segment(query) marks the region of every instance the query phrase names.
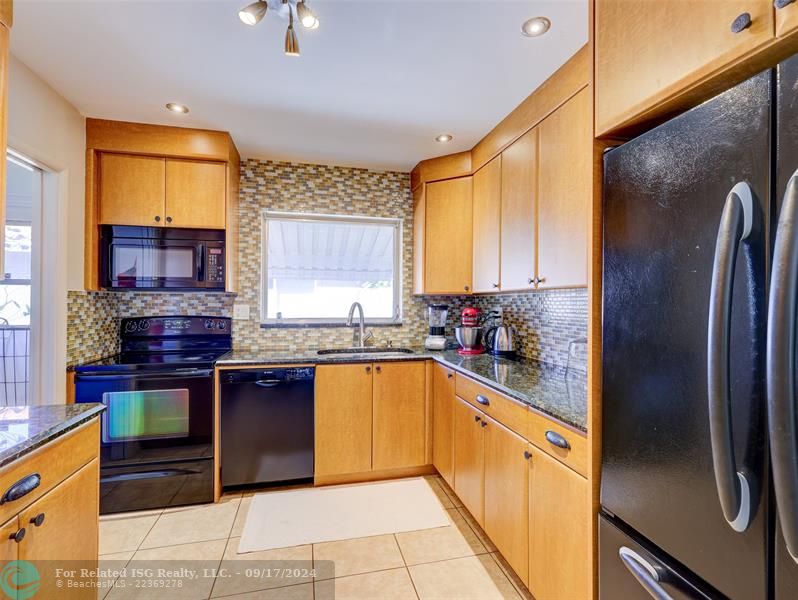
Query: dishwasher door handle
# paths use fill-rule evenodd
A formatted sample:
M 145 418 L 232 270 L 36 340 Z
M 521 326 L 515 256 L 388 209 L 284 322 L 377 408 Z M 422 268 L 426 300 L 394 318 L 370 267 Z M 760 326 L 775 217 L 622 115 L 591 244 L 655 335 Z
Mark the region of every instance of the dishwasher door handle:
M 275 387 L 281 383 L 282 383 L 282 380 L 272 379 L 266 379 L 262 380 L 258 380 L 254 382 L 256 386 L 267 388 Z

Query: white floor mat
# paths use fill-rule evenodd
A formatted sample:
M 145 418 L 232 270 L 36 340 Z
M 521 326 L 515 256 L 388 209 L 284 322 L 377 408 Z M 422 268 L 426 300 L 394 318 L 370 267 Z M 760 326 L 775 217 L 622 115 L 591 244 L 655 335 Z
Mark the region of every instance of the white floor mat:
M 252 499 L 237 553 L 243 553 L 308 544 L 448 526 L 451 521 L 425 478 L 415 478 L 395 481 L 259 493 Z

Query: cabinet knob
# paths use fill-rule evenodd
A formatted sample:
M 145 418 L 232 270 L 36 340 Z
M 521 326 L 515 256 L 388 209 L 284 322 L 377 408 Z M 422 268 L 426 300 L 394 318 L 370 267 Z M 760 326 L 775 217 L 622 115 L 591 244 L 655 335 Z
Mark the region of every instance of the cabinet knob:
M 464 286 L 464 291 L 468 292 L 470 289 L 470 287 L 468 286 Z
M 498 289 L 500 287 L 499 283 L 493 283 L 492 286 L 494 289 Z
M 531 458 L 531 455 L 529 451 L 524 451 L 524 457 L 527 461 L 528 460 Z
M 381 373 L 381 365 L 380 367 L 379 365 L 375 367 L 375 369 L 377 373 Z
M 452 379 L 453 377 L 453 373 L 447 373 L 447 377 L 448 379 Z
M 528 280 L 528 284 L 531 285 L 532 285 L 536 283 L 536 279 L 534 278 L 529 278 Z
M 536 279 L 536 284 L 541 284 L 545 282 L 546 280 L 546 278 L 544 277 L 540 277 Z
M 483 420 L 481 423 L 481 427 L 485 428 L 485 426 L 486 428 L 488 424 L 487 422 Z
M 371 366 L 366 366 L 365 369 L 366 373 L 370 373 L 371 371 Z
M 169 223 L 171 223 L 173 220 L 171 216 L 167 216 L 166 218 L 166 222 Z
M 475 422 L 479 422 L 481 421 L 481 417 L 477 415 L 475 415 L 474 420 L 475 418 Z
M 774 0 L 774 5 L 776 9 L 782 9 L 784 8 L 795 1 L 796 0 Z
M 21 543 L 25 536 L 26 532 L 25 528 L 20 528 L 13 534 L 9 536 L 9 540 L 10 539 L 17 543 Z
M 157 215 L 154 218 L 155 222 L 159 222 L 161 221 L 161 217 Z
M 752 18 L 749 12 L 744 12 L 735 19 L 731 25 L 731 30 L 734 34 L 739 33 L 748 28 L 752 25 Z
M 44 513 L 40 513 L 34 517 L 30 520 L 30 523 L 37 527 L 40 527 L 44 522 L 45 518 L 45 514 Z

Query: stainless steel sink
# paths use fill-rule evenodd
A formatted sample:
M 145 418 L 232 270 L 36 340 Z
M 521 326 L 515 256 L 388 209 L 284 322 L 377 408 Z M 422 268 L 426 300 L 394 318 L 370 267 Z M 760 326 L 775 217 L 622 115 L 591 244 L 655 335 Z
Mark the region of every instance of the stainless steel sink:
M 391 354 L 397 355 L 412 354 L 415 352 L 411 349 L 398 347 L 367 347 L 361 348 L 346 348 L 324 349 L 316 351 L 318 355 L 354 354 L 358 355 L 367 354 L 392 355 Z

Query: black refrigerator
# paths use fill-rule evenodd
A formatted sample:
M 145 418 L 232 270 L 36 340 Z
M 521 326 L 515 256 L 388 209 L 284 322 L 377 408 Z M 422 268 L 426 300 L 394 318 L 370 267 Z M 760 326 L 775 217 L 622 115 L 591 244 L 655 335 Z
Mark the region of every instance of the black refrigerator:
M 798 56 L 735 87 L 604 155 L 603 386 L 601 512 L 599 519 L 599 590 L 601 599 L 691 598 L 798 599 L 798 456 L 795 385 L 795 319 L 798 294 L 798 220 L 798 130 Z

